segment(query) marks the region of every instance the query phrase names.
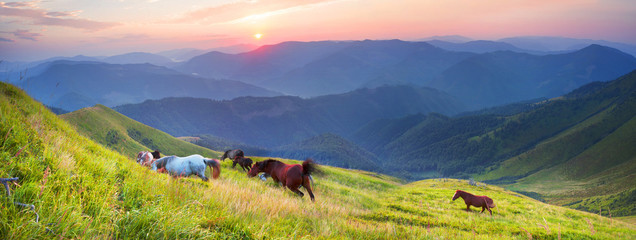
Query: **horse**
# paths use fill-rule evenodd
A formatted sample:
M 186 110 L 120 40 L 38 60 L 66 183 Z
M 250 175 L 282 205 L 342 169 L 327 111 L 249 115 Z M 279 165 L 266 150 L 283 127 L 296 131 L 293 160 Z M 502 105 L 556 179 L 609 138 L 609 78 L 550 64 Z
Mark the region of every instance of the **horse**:
M 150 167 L 152 163 L 153 163 L 155 158 L 154 159 L 153 153 L 146 151 L 142 151 L 138 153 L 137 158 L 137 163 L 143 166 Z
M 219 158 L 223 161 L 226 159 L 224 158 L 229 158 L 233 160 L 234 161 L 239 157 L 244 157 L 244 153 L 242 150 L 238 149 L 233 149 L 235 150 L 228 150 Z
M 453 195 L 452 200 L 453 201 L 460 197 L 462 198 L 467 206 L 467 211 L 470 211 L 470 207 L 471 205 L 477 207 L 482 207 L 481 213 L 482 213 L 487 209 L 490 213 L 491 216 L 492 214 L 491 208 L 495 208 L 497 206 L 493 203 L 495 202 L 490 198 L 486 196 L 477 196 L 467 192 L 460 190 L 456 190 L 455 194 Z
M 174 176 L 185 176 L 196 175 L 200 177 L 203 181 L 208 181 L 208 179 L 205 175 L 206 166 L 213 168 L 212 176 L 215 180 L 219 177 L 220 173 L 220 163 L 215 159 L 207 159 L 199 155 L 191 155 L 186 157 L 169 156 L 161 158 L 152 163 L 152 170 L 156 171 L 159 169 L 165 168 L 165 171 Z
M 161 158 L 161 154 L 160 154 L 159 150 L 155 150 L 155 151 L 151 153 L 154 159 L 159 159 Z
M 298 189 L 301 185 L 306 189 L 312 201 L 316 201 L 312 191 L 310 180 L 310 174 L 316 170 L 315 163 L 310 159 L 305 160 L 302 164 L 288 164 L 272 159 L 267 160 L 255 163 L 248 173 L 248 177 L 255 177 L 259 172 L 264 172 L 271 176 L 276 183 L 281 183 L 293 192 L 297 194 L 302 198 L 305 194 Z
M 232 168 L 234 168 L 236 164 L 239 164 L 244 171 L 248 171 L 251 170 L 251 169 L 253 162 L 250 158 L 239 157 L 234 160 L 233 159 L 233 163 Z

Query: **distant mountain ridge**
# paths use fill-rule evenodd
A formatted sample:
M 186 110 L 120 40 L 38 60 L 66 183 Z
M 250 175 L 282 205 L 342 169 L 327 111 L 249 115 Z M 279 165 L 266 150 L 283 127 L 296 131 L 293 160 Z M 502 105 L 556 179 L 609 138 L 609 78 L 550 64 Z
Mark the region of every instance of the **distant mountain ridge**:
M 470 109 L 476 109 L 544 97 L 549 98 L 562 95 L 588 83 L 596 81 L 609 81 L 636 69 L 636 58 L 630 55 L 611 48 L 598 45 L 591 45 L 578 51 L 565 54 L 539 56 L 521 53 L 507 52 L 496 52 L 477 55 L 467 59 L 451 67 L 445 71 L 436 79 L 431 82 L 428 86 L 447 92 L 470 104 Z
M 183 74 L 167 68 L 148 64 L 110 64 L 94 62 L 55 61 L 57 62 L 46 63 L 39 68 L 39 74 L 16 84 L 23 88 L 32 96 L 47 105 L 68 110 L 73 110 L 98 104 L 113 106 L 129 103 L 137 103 L 149 99 L 157 99 L 174 96 L 180 96 L 203 97 L 213 99 L 229 99 L 244 95 L 263 96 L 273 96 L 278 94 L 274 92 L 240 82 L 227 80 L 218 80 L 206 79 Z
M 481 41 L 472 41 L 456 43 L 433 40 L 429 42 L 410 42 L 398 40 L 367 40 L 339 42 L 289 42 L 265 46 L 250 52 L 238 54 L 228 54 L 213 52 L 196 57 L 176 68 L 183 72 L 201 76 L 234 79 L 296 96 L 309 97 L 342 93 L 365 87 L 370 88 L 386 85 L 400 85 L 411 84 L 435 88 L 449 93 L 462 100 L 474 110 L 538 98 L 548 98 L 561 95 L 592 81 L 607 81 L 623 75 L 636 68 L 634 57 L 611 48 L 598 45 L 592 45 L 566 52 L 553 53 L 521 49 L 507 42 Z
M 138 52 L 129 53 L 107 57 L 99 61 L 112 64 L 144 64 L 146 63 L 159 66 L 170 66 L 175 63 L 170 59 L 166 57 L 159 55 L 150 53 Z
M 547 36 L 520 36 L 516 37 L 510 37 L 497 40 L 498 41 L 508 43 L 523 49 L 548 52 L 561 51 L 574 51 L 585 47 L 594 44 L 606 46 L 617 49 L 636 57 L 636 45 L 617 42 L 606 41 L 602 40 L 582 39 Z
M 393 117 L 419 113 L 438 112 L 446 114 L 453 114 L 463 111 L 463 105 L 450 96 L 433 89 L 408 86 L 387 86 L 373 89 L 361 89 L 349 93 L 306 99 L 288 96 L 274 97 L 242 97 L 227 101 L 218 101 L 189 98 L 170 98 L 120 106 L 113 108 L 119 112 L 136 120 L 176 136 L 190 136 L 200 134 L 207 134 L 252 145 L 271 148 L 291 143 L 329 132 L 344 135 L 350 134 L 366 123 L 375 119 Z
M 534 51 L 522 49 L 508 43 L 502 42 L 479 40 L 464 42 L 460 43 L 443 41 L 439 40 L 431 40 L 426 42 L 432 45 L 443 49 L 452 51 L 469 52 L 481 54 L 482 53 L 501 51 L 509 51 L 527 53 L 539 53 L 538 51 Z

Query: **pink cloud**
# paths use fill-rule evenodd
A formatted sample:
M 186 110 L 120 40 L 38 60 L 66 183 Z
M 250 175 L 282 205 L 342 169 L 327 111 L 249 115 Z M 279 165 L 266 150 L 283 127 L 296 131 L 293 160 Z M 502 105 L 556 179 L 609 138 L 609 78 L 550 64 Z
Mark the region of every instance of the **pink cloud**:
M 13 17 L 25 19 L 33 21 L 32 24 L 37 25 L 59 26 L 82 29 L 92 31 L 97 31 L 110 28 L 121 24 L 120 23 L 104 22 L 95 21 L 87 19 L 75 18 L 61 18 L 64 17 L 74 17 L 79 11 L 65 12 L 48 12 L 43 9 L 37 7 L 36 2 L 12 2 L 8 3 L 0 2 L 0 16 Z
M 247 17 L 251 15 L 267 13 L 267 12 L 278 11 L 303 6 L 307 6 L 319 3 L 336 1 L 334 0 L 263 0 L 259 1 L 247 1 L 231 3 L 213 7 L 204 8 L 186 13 L 182 16 L 165 22 L 170 23 L 187 23 L 196 22 L 219 23 L 232 21 Z
M 47 16 L 56 17 L 77 17 L 81 10 L 76 10 L 78 11 L 64 12 L 57 12 L 59 11 L 53 12 L 47 12 L 46 14 Z
M 37 33 L 30 32 L 29 30 L 17 30 L 13 32 L 13 35 L 18 38 L 23 39 L 35 41 L 38 41 L 38 38 L 42 36 L 41 34 Z
M 37 7 L 37 3 L 39 3 L 39 1 L 30 1 L 26 2 L 13 2 L 1 3 L 9 7 L 17 8 L 24 7 L 29 7 L 33 8 Z

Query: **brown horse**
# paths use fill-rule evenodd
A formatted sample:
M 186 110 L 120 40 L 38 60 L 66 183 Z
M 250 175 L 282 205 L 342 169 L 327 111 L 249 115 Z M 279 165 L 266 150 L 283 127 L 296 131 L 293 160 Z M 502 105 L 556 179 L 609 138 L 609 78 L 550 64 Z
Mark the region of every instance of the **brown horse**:
M 315 169 L 315 165 L 312 159 L 307 159 L 301 164 L 287 164 L 273 159 L 269 159 L 254 164 L 248 174 L 249 177 L 253 177 L 262 172 L 269 174 L 276 183 L 281 183 L 295 193 L 302 197 L 305 195 L 298 188 L 302 185 L 307 191 L 312 201 L 315 201 L 310 182 L 310 175 Z
M 233 161 L 237 161 L 235 160 L 240 157 L 244 157 L 244 152 L 240 149 L 236 149 L 232 150 L 226 150 L 222 156 L 220 156 L 220 160 L 223 161 L 227 158 L 229 158 L 233 160 Z
M 234 161 L 233 159 L 233 163 L 232 167 L 234 168 L 236 164 L 240 164 L 238 165 L 245 171 L 250 171 L 253 163 L 252 159 L 238 156 Z
M 453 196 L 452 200 L 454 201 L 455 200 L 460 197 L 462 198 L 467 206 L 467 211 L 470 211 L 470 207 L 471 205 L 477 207 L 482 207 L 482 209 L 481 213 L 482 213 L 487 209 L 490 213 L 492 215 L 491 207 L 492 208 L 496 207 L 492 199 L 486 196 L 477 196 L 467 192 L 461 190 L 457 190 Z

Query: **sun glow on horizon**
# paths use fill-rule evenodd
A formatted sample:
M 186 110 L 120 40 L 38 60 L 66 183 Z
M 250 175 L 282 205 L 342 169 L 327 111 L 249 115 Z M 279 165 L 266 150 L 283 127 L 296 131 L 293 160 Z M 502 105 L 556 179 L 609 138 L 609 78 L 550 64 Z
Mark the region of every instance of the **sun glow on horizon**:
M 257 33 L 253 35 L 255 39 L 261 39 L 263 36 L 263 34 L 259 33 Z

